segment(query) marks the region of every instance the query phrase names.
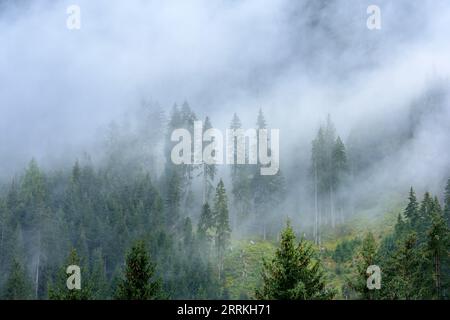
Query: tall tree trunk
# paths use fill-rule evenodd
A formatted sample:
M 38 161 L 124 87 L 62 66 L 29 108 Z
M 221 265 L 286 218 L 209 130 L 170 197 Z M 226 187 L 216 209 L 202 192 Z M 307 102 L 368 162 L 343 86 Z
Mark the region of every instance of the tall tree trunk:
M 435 257 L 435 267 L 436 279 L 436 283 L 437 299 L 441 299 L 441 283 L 440 264 L 440 259 L 439 252 L 436 252 Z

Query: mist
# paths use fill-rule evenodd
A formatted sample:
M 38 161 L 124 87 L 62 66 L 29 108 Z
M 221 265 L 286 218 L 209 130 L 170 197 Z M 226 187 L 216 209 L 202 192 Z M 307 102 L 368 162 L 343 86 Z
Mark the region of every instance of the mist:
M 119 121 L 144 100 L 155 101 L 168 115 L 173 104 L 188 101 L 200 119 L 209 116 L 214 127 L 226 129 L 235 111 L 241 119 L 245 129 L 254 127 L 258 110 L 264 110 L 270 128 L 280 128 L 281 170 L 287 174 L 288 200 L 283 215 L 300 215 L 298 204 L 307 201 L 306 184 L 310 162 L 311 141 L 328 115 L 333 119 L 338 133 L 347 144 L 355 134 L 363 140 L 362 147 L 376 149 L 374 162 L 366 168 L 351 190 L 364 200 L 364 194 L 375 191 L 375 200 L 367 210 L 376 210 L 384 196 L 393 192 L 405 195 L 411 185 L 438 193 L 450 173 L 450 139 L 448 85 L 450 47 L 446 32 L 450 27 L 450 8 L 445 1 L 376 1 L 381 10 L 381 30 L 369 30 L 366 25 L 368 7 L 373 1 L 268 1 L 263 4 L 257 0 L 235 1 L 129 1 L 77 0 L 81 10 L 81 30 L 69 30 L 66 26 L 68 1 L 2 1 L 0 5 L 0 176 L 9 178 L 21 170 L 33 156 L 46 168 L 70 165 L 85 152 L 96 158 L 106 127 L 113 121 Z M 426 103 L 426 96 L 438 89 L 441 98 L 435 107 Z M 384 148 L 390 140 L 394 141 L 391 148 Z M 221 174 L 226 178 L 226 168 L 221 168 Z

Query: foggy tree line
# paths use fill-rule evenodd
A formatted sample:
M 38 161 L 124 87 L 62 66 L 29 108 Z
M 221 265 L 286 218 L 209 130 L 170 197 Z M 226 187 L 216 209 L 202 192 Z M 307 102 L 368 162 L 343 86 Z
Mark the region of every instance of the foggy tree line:
M 316 244 L 321 244 L 321 225 L 329 225 L 333 228 L 338 224 L 343 223 L 345 218 L 345 211 L 349 211 L 349 199 L 341 192 L 341 188 L 347 185 L 350 176 L 349 163 L 345 146 L 340 137 L 336 135 L 336 130 L 329 115 L 325 126 L 321 126 L 315 138 L 312 143 L 310 176 L 312 181 L 312 196 L 314 200 L 314 240 Z
M 192 129 L 196 116 L 186 102 L 179 108 L 175 105 L 166 124 L 157 123 L 165 116 L 158 112 L 148 112 L 142 109 L 142 118 L 149 121 L 150 127 L 138 126 L 136 135 L 129 127 L 111 124 L 106 139 L 106 154 L 103 166 L 95 166 L 88 156 L 83 162 L 76 161 L 70 170 L 64 169 L 44 172 L 33 159 L 23 174 L 16 176 L 11 183 L 5 185 L 0 200 L 1 235 L 0 240 L 1 294 L 5 299 L 24 298 L 42 299 L 51 298 L 87 298 L 106 299 L 118 297 L 119 284 L 124 275 L 126 253 L 137 239 L 141 239 L 149 250 L 149 255 L 158 267 L 154 270 L 155 276 L 161 278 L 161 291 L 170 298 L 215 298 L 223 296 L 223 266 L 231 235 L 229 206 L 240 206 L 239 194 L 245 189 L 238 183 L 234 183 L 230 201 L 222 179 L 216 179 L 216 166 L 204 164 L 200 166 L 174 165 L 169 158 L 173 142 L 169 140 L 172 130 L 178 128 Z M 64 295 L 65 271 L 60 268 L 68 263 L 80 264 L 83 271 L 83 280 L 89 286 L 72 297 Z M 256 187 L 271 190 L 278 187 L 273 185 L 271 180 L 254 182 L 257 168 L 251 168 L 252 177 L 236 169 L 238 179 L 247 179 L 250 193 L 251 208 L 255 207 Z M 163 174 L 159 177 L 153 172 L 143 170 L 147 166 L 153 169 L 157 167 L 155 155 L 142 148 L 145 143 L 162 146 L 165 159 Z M 199 173 L 202 177 L 202 203 L 197 208 L 191 183 Z M 266 198 L 258 204 L 259 215 L 265 214 L 272 203 Z M 264 117 L 261 111 L 258 118 L 261 128 L 265 127 Z M 251 211 L 240 212 L 239 220 L 251 215 Z M 205 130 L 212 126 L 206 117 Z M 168 126 L 163 134 L 158 133 L 164 125 Z M 251 217 L 255 221 L 260 217 Z M 136 150 L 142 150 L 140 155 Z
M 111 125 L 106 142 L 106 153 L 103 165 L 94 165 L 88 157 L 67 169 L 43 170 L 34 159 L 22 174 L 3 186 L 0 199 L 0 296 L 5 299 L 100 299 L 227 298 L 225 260 L 232 247 L 233 233 L 240 229 L 248 236 L 258 236 L 263 240 L 272 241 L 279 230 L 271 224 L 271 218 L 284 219 L 281 205 L 285 196 L 285 187 L 282 172 L 272 176 L 259 176 L 259 165 L 232 165 L 230 169 L 230 186 L 228 191 L 216 166 L 204 163 L 200 165 L 174 165 L 169 158 L 174 143 L 169 136 L 174 129 L 183 128 L 191 131 L 197 116 L 185 102 L 181 107 L 174 106 L 166 122 L 163 113 L 140 109 L 142 122 L 154 123 L 155 127 L 138 125 L 135 132 L 129 128 Z M 446 189 L 444 205 L 427 193 L 420 204 L 411 189 L 409 206 L 399 218 L 393 233 L 378 240 L 370 234 L 364 239 L 345 240 L 337 246 L 331 257 L 349 273 L 349 280 L 341 289 L 344 297 L 370 299 L 449 298 L 449 248 L 450 180 Z M 273 299 L 329 299 L 336 295 L 322 266 L 327 253 L 318 250 L 303 236 L 297 244 L 293 228 L 289 225 L 282 233 L 278 250 L 271 261 L 265 261 L 259 287 L 253 297 Z M 349 182 L 349 161 L 344 145 L 329 117 L 325 126 L 320 128 L 313 143 L 311 169 L 315 225 L 312 241 L 316 244 L 321 243 L 321 226 L 342 224 L 350 202 L 339 190 Z M 383 271 L 383 290 L 372 292 L 365 289 L 366 269 L 369 264 L 379 264 Z M 81 265 L 83 289 L 75 292 L 66 291 L 66 267 L 70 264 Z M 256 123 L 258 129 L 268 128 L 263 113 L 259 111 Z M 230 128 L 243 128 L 236 113 L 231 120 Z M 204 130 L 213 126 L 211 120 L 206 117 Z M 144 148 L 147 137 L 155 150 Z M 200 183 L 200 193 L 195 187 L 195 181 Z M 165 159 L 160 166 L 157 159 Z M 159 147 L 162 155 L 156 155 Z

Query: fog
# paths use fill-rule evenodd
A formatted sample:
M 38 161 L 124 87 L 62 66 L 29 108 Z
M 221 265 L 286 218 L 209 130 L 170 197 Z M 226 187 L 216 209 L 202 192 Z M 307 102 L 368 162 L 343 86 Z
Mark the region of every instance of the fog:
M 302 200 L 310 157 L 311 141 L 329 113 L 346 144 L 352 135 L 360 136 L 366 149 L 378 143 L 388 144 L 391 139 L 399 142 L 391 148 L 379 148 L 376 157 L 352 191 L 362 195 L 369 192 L 380 199 L 393 191 L 405 197 L 410 185 L 414 185 L 421 191 L 439 192 L 450 173 L 450 107 L 448 98 L 450 65 L 450 43 L 447 38 L 450 27 L 450 6 L 447 1 L 305 1 L 263 1 L 259 0 L 229 1 L 194 0 L 190 1 L 114 1 L 99 0 L 37 1 L 0 1 L 0 176 L 11 177 L 33 157 L 48 168 L 72 162 L 84 152 L 95 155 L 106 126 L 113 120 L 119 121 L 128 111 L 146 99 L 156 101 L 167 113 L 175 102 L 180 104 L 187 100 L 200 119 L 210 115 L 214 127 L 225 129 L 236 111 L 246 128 L 254 127 L 258 110 L 262 107 L 270 127 L 280 129 L 282 170 L 288 173 L 289 199 Z M 376 3 L 381 9 L 381 30 L 369 30 L 366 25 L 367 6 Z M 66 7 L 75 3 L 81 7 L 81 30 L 68 30 Z M 426 97 L 437 88 L 442 98 L 432 107 Z M 285 214 L 293 214 L 292 204 Z

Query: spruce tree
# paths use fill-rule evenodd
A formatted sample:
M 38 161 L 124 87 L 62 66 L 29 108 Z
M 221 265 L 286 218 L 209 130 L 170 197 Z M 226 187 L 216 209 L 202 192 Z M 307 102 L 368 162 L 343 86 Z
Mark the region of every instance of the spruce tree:
M 450 251 L 449 238 L 449 231 L 437 198 L 435 198 L 434 203 L 433 210 L 431 214 L 431 224 L 427 232 L 427 245 L 426 252 L 432 267 L 433 290 L 431 290 L 431 297 L 435 299 L 443 299 L 443 283 L 446 284 L 446 275 L 442 272 L 444 264 L 449 262 L 448 256 Z
M 367 268 L 372 265 L 375 265 L 377 261 L 377 245 L 373 235 L 370 231 L 365 237 L 360 248 L 356 257 L 353 262 L 352 271 L 352 276 L 347 279 L 348 286 L 358 294 L 361 299 L 368 300 L 372 300 L 377 298 L 377 290 L 369 290 L 367 287 Z
M 263 286 L 255 292 L 257 299 L 274 300 L 316 300 L 331 299 L 335 293 L 326 287 L 324 272 L 321 265 L 320 260 L 316 257 L 312 246 L 303 239 L 297 244 L 294 232 L 289 222 L 282 233 L 280 244 L 276 251 L 275 256 L 271 261 L 264 261 L 262 275 Z
M 226 192 L 222 178 L 217 185 L 215 197 L 214 202 L 214 209 L 215 231 L 215 243 L 218 260 L 218 267 L 219 279 L 221 278 L 223 270 L 223 265 L 225 254 L 229 244 L 231 229 L 229 225 L 229 221 L 228 202 Z
M 160 298 L 162 294 L 160 279 L 155 279 L 155 265 L 149 258 L 144 242 L 138 241 L 131 249 L 126 258 L 126 263 L 124 277 L 119 283 L 116 295 L 116 298 L 120 300 L 151 300 Z
M 384 260 L 383 267 L 383 275 L 381 293 L 382 298 L 393 300 L 394 299 L 404 299 L 408 300 L 415 299 L 420 299 L 422 295 L 420 279 L 420 266 L 423 261 L 422 256 L 417 246 L 417 238 L 415 232 L 411 232 L 400 238 L 394 251 L 389 253 L 389 257 Z M 400 231 L 403 227 L 397 224 L 396 229 Z
M 233 155 L 234 153 L 233 164 L 231 167 L 231 182 L 232 186 L 231 190 L 232 198 L 232 208 L 234 212 L 233 226 L 241 226 L 244 219 L 248 218 L 251 210 L 252 199 L 251 194 L 251 179 L 253 175 L 249 165 L 237 163 L 238 153 L 243 151 L 238 149 L 238 143 L 237 138 L 233 138 Z M 230 130 L 238 130 L 243 128 L 240 120 L 236 113 L 234 113 L 230 126 Z M 243 155 L 247 163 L 248 155 Z
M 409 194 L 409 202 L 404 212 L 406 217 L 407 217 L 409 223 L 414 229 L 416 228 L 419 221 L 419 207 L 413 187 L 411 187 Z
M 256 224 L 260 226 L 263 239 L 265 240 L 267 235 L 267 224 L 269 220 L 269 216 L 271 212 L 275 211 L 284 199 L 285 193 L 285 185 L 284 178 L 280 169 L 275 175 L 261 175 L 261 169 L 262 165 L 259 162 L 255 167 L 251 184 L 253 207 L 255 214 Z M 267 128 L 267 124 L 262 111 L 260 108 L 257 120 L 257 126 L 259 130 Z M 268 148 L 268 154 L 272 151 Z
M 197 231 L 198 236 L 201 241 L 206 241 L 208 242 L 212 240 L 215 232 L 215 225 L 213 213 L 208 202 L 207 202 L 202 206 L 202 210 L 198 224 Z
M 85 280 L 89 278 L 87 269 L 79 257 L 75 249 L 72 249 L 68 258 L 65 263 L 61 268 L 57 276 L 56 283 L 50 283 L 48 289 L 48 295 L 49 299 L 54 300 L 89 300 L 93 298 L 92 293 L 92 287 L 90 282 Z M 81 285 L 81 289 L 69 289 L 67 286 L 67 280 L 70 275 L 67 272 L 67 267 L 73 265 L 80 267 Z
M 9 275 L 6 282 L 4 289 L 3 295 L 3 299 L 8 300 L 26 300 L 32 298 L 32 287 L 31 282 L 26 272 L 20 263 L 15 259 L 14 259 L 11 266 Z
M 93 255 L 93 265 L 91 269 L 89 280 L 91 283 L 93 299 L 97 300 L 100 299 L 104 300 L 110 298 L 110 292 L 109 283 L 106 275 L 105 268 L 105 261 L 104 263 L 105 258 L 102 253 L 101 249 L 96 249 Z
M 445 189 L 444 202 L 444 217 L 446 221 L 448 227 L 450 230 L 450 179 L 448 179 L 447 184 Z

